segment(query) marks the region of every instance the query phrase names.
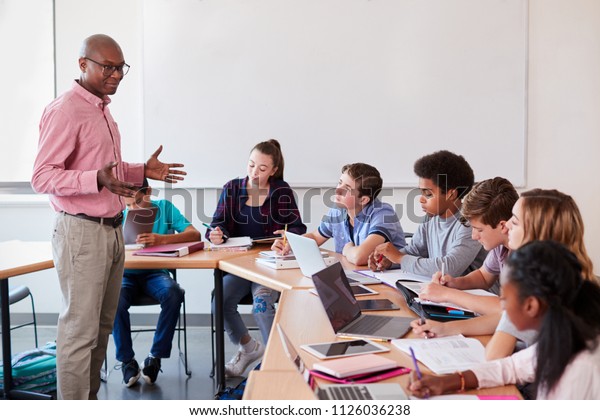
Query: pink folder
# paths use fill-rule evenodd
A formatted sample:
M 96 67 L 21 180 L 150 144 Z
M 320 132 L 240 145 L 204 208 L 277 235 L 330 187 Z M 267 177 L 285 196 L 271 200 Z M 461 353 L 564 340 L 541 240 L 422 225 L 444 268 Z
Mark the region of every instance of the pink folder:
M 181 257 L 203 249 L 204 245 L 204 241 L 196 241 L 194 242 L 186 242 L 155 246 L 144 248 L 133 253 L 133 255 L 146 256 Z

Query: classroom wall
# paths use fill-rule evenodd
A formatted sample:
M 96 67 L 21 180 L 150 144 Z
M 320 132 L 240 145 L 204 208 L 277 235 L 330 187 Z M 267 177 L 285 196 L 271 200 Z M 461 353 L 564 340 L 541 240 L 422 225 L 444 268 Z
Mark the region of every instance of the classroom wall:
M 528 109 L 527 189 L 536 187 L 555 188 L 573 195 L 581 209 L 586 227 L 586 244 L 596 267 L 596 272 L 600 272 L 600 223 L 597 216 L 600 210 L 600 182 L 593 171 L 600 155 L 600 77 L 600 50 L 597 45 L 600 34 L 600 2 L 593 0 L 530 0 L 530 27 Z M 114 20 L 114 13 L 95 10 L 93 15 L 88 16 L 86 2 L 71 0 L 57 0 L 57 36 L 65 42 L 65 47 L 56 53 L 64 59 L 72 57 L 74 64 L 80 41 L 87 35 L 98 31 L 113 34 L 123 47 L 128 61 L 141 61 L 138 54 L 139 42 L 135 28 L 138 23 L 139 1 L 126 2 L 106 1 L 104 10 L 118 10 L 118 19 Z M 1 240 L 49 240 L 53 216 L 44 197 L 0 196 L 0 224 Z M 123 154 L 128 159 L 140 160 L 143 132 L 141 101 L 122 103 L 116 94 L 111 108 L 123 132 Z M 12 285 L 27 284 L 35 295 L 37 313 L 57 314 L 60 308 L 58 284 L 54 271 L 49 270 L 10 280 Z M 182 270 L 180 277 L 186 292 L 188 314 L 209 313 L 213 274 L 206 270 Z M 192 190 L 188 192 L 169 191 L 176 205 L 190 210 L 186 213 L 196 225 L 210 216 L 216 204 L 216 190 Z M 326 209 L 325 203 L 311 190 L 297 190 L 303 213 L 310 230 L 315 228 Z M 408 231 L 415 231 L 414 204 L 407 205 L 410 189 L 397 189 L 385 200 L 398 206 L 403 227 Z M 120 89 L 131 89 L 141 97 L 141 74 L 130 73 Z M 491 159 L 510 159 L 511 152 L 500 145 L 486 145 Z M 184 160 L 191 169 L 201 165 L 202 158 L 194 156 Z M 28 312 L 27 304 L 11 308 L 16 312 Z M 165 139 L 165 159 L 181 158 L 168 155 L 168 139 Z M 63 84 L 59 92 L 69 87 Z M 62 67 L 59 72 L 70 71 Z

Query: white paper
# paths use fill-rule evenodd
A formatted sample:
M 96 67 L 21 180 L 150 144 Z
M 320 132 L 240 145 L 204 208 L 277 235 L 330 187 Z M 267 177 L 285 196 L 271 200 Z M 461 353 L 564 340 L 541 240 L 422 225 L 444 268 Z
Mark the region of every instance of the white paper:
M 366 276 L 374 277 L 391 286 L 396 288 L 396 280 L 405 280 L 418 282 L 423 283 L 427 283 L 431 282 L 431 277 L 426 276 L 418 275 L 399 269 L 395 269 L 393 270 L 388 270 L 381 272 L 374 272 L 370 270 L 362 270 L 356 271 Z
M 461 335 L 429 339 L 400 339 L 392 340 L 392 344 L 405 353 L 410 354 L 410 347 L 412 347 L 416 358 L 433 372 L 437 374 L 443 374 L 466 370 L 477 364 L 485 362 L 485 348 L 477 339 L 471 338 L 467 338 Z
M 208 249 L 215 250 L 236 247 L 250 247 L 252 244 L 252 239 L 248 236 L 243 237 L 231 237 L 224 243 L 217 245 L 210 243 L 210 242 L 206 244 Z

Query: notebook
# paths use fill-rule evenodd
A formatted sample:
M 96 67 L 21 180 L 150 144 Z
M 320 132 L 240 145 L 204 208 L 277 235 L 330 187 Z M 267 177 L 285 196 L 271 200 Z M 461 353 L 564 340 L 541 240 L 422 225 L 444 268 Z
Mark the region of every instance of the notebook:
M 321 385 L 316 390 L 317 398 L 325 400 L 402 400 L 408 398 L 406 394 L 400 385 L 396 383 L 375 384 L 371 383 L 367 384 L 343 384 Z M 310 385 L 311 381 L 311 373 L 306 367 L 300 355 L 284 331 L 280 324 L 276 324 L 279 335 L 285 352 L 287 356 L 292 362 L 308 384 Z
M 144 256 L 178 257 L 180 257 L 202 250 L 204 247 L 204 241 L 197 241 L 195 242 L 186 242 L 154 246 L 145 248 L 134 252 L 133 255 Z
M 317 244 L 313 239 L 303 236 L 287 232 L 286 237 L 297 261 L 303 275 L 310 278 L 315 273 L 336 262 L 335 258 L 323 258 L 322 254 Z
M 154 224 L 158 211 L 158 207 L 150 207 L 146 208 L 141 208 L 129 209 L 124 223 L 123 234 L 125 245 L 131 245 L 136 244 L 136 239 L 139 234 L 152 232 Z
M 448 321 L 473 318 L 477 315 L 473 312 L 460 308 L 451 307 L 434 303 L 428 304 L 419 301 L 417 293 L 399 280 L 396 283 L 396 287 L 404 297 L 409 308 L 421 318 L 426 318 L 444 322 Z
M 387 340 L 403 337 L 409 330 L 413 318 L 371 315 L 362 314 L 360 307 L 353 294 L 346 276 L 341 264 L 337 263 L 322 270 L 312 276 L 315 287 L 336 335 L 348 337 L 362 337 Z

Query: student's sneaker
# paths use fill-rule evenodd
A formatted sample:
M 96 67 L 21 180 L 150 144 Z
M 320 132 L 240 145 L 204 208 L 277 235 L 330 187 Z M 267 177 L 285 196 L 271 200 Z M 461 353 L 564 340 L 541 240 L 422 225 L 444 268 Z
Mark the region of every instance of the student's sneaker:
M 140 368 L 137 361 L 134 359 L 132 359 L 128 362 L 122 363 L 121 368 L 123 375 L 123 382 L 125 383 L 126 387 L 130 387 L 135 384 L 138 380 L 140 376 Z
M 233 377 L 237 377 L 242 375 L 250 364 L 262 358 L 265 350 L 264 345 L 256 339 L 256 344 L 255 349 L 251 352 L 246 353 L 242 349 L 238 350 L 237 354 L 225 365 L 225 376 L 230 378 Z
M 144 364 L 142 371 L 142 376 L 147 384 L 151 384 L 151 385 L 155 383 L 159 372 L 162 372 L 161 367 L 161 358 L 155 358 L 150 356 L 145 359 Z

